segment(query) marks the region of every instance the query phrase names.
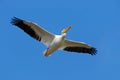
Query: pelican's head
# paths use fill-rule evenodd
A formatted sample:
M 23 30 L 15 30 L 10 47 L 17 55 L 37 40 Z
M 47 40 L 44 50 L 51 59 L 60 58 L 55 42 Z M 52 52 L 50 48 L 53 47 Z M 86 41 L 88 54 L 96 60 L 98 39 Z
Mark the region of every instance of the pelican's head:
M 70 26 L 66 28 L 61 31 L 62 34 L 66 33 L 71 27 L 72 26 Z

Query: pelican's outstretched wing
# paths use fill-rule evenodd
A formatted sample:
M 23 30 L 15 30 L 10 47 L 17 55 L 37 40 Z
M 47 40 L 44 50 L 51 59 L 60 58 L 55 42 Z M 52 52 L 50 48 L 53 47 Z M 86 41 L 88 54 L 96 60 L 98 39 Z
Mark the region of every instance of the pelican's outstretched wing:
M 14 17 L 11 22 L 12 24 L 18 27 L 28 34 L 32 37 L 36 39 L 37 40 L 42 42 L 48 46 L 52 41 L 54 39 L 54 35 L 50 33 L 43 29 L 39 26 L 34 23 L 23 20 L 18 18 Z
M 68 51 L 74 52 L 78 52 L 81 53 L 79 52 L 85 53 L 92 54 L 90 55 L 95 55 L 97 51 L 95 48 L 90 46 L 85 43 L 81 42 L 76 42 L 68 40 L 64 40 L 64 42 L 62 46 L 61 47 L 63 50 Z

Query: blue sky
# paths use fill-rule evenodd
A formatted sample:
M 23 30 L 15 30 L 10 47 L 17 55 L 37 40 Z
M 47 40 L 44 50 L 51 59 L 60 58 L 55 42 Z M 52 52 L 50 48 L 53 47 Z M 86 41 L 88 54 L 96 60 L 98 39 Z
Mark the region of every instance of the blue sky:
M 1 38 L 0 45 L 0 80 L 120 80 L 120 57 L 119 59 L 120 53 L 119 48 L 120 42 L 120 1 L 118 0 L 18 0 L 0 0 L 0 11 L 1 9 L 0 16 L 0 22 L 1 20 L 0 27 L 1 25 L 0 34 Z M 98 52 L 97 56 L 93 56 L 85 54 L 78 54 L 62 51 L 57 51 L 51 56 L 47 58 L 43 56 L 43 53 L 46 48 L 46 46 L 30 37 L 25 33 L 21 30 L 14 26 L 10 24 L 10 21 L 13 16 L 30 21 L 34 22 L 40 25 L 45 29 L 55 34 L 60 34 L 61 30 L 67 26 L 71 25 L 72 29 L 68 32 L 66 38 L 78 41 L 83 41 L 97 48 Z

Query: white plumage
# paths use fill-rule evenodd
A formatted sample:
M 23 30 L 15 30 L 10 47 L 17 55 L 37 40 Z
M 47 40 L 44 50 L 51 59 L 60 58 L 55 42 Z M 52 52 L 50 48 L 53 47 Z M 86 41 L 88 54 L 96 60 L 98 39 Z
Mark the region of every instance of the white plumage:
M 47 47 L 47 48 L 44 54 L 46 56 L 48 56 L 54 52 L 59 49 L 59 50 L 63 50 L 68 51 L 82 53 L 80 52 L 85 53 L 87 53 L 93 55 L 95 55 L 97 51 L 94 47 L 92 47 L 85 43 L 81 42 L 77 42 L 69 40 L 67 40 L 65 39 L 66 35 L 66 32 L 72 27 L 68 27 L 62 30 L 61 35 L 54 35 L 47 31 L 41 28 L 41 27 L 34 23 L 30 22 L 14 17 L 11 22 L 12 24 L 18 27 L 28 34 L 32 37 L 39 41 L 43 42 Z

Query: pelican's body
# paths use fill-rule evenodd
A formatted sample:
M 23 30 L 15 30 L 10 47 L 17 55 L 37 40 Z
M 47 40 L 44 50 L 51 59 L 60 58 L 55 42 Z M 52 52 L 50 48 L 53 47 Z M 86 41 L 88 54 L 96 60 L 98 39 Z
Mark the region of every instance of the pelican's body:
M 76 52 L 88 53 L 92 55 L 95 55 L 96 54 L 96 50 L 95 48 L 90 46 L 85 43 L 81 42 L 77 42 L 69 40 L 67 40 L 65 39 L 66 35 L 66 32 L 72 27 L 67 27 L 66 29 L 62 30 L 61 35 L 54 35 L 48 32 L 40 27 L 34 23 L 23 20 L 20 19 L 15 17 L 15 18 L 12 19 L 12 24 L 17 26 L 23 30 L 32 37 L 39 41 L 43 42 L 47 47 L 46 51 L 44 53 L 45 56 L 48 56 L 55 52 L 57 50 L 63 50 L 67 51 Z

